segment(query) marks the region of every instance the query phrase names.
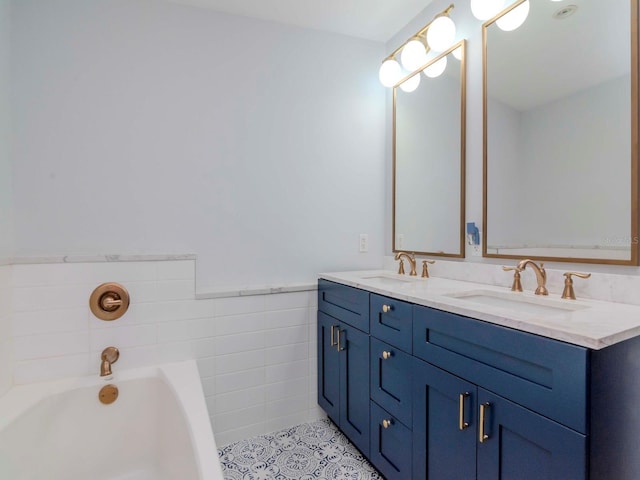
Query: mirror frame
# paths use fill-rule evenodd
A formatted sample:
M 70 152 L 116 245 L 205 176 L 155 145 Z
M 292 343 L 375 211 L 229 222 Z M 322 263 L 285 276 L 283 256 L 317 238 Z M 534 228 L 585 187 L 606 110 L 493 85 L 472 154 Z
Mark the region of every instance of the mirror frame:
M 639 196 L 638 192 L 639 180 L 638 156 L 639 122 L 638 93 L 639 61 L 638 56 L 640 40 L 638 25 L 638 16 L 640 0 L 630 0 L 630 17 L 631 26 L 630 30 L 631 56 L 630 60 L 631 70 L 631 197 L 631 244 L 630 248 L 631 258 L 626 260 L 599 258 L 592 258 L 549 256 L 529 256 L 525 257 L 536 260 L 593 264 L 619 265 L 636 266 L 640 265 L 639 248 Z M 482 256 L 486 258 L 515 259 L 519 260 L 526 258 L 521 255 L 494 254 L 487 252 L 488 161 L 488 153 L 487 74 L 487 29 L 500 18 L 527 0 L 518 0 L 495 16 L 484 23 L 482 27 L 483 69 L 483 205 Z
M 392 155 L 392 249 L 394 253 L 402 251 L 409 251 L 418 255 L 423 255 L 456 258 L 465 258 L 465 214 L 466 192 L 466 78 L 467 74 L 466 63 L 467 49 L 466 40 L 464 39 L 456 43 L 421 67 L 399 80 L 393 88 L 393 108 Z M 396 170 L 397 166 L 396 129 L 397 90 L 402 83 L 451 53 L 458 48 L 462 48 L 462 56 L 460 60 L 460 92 L 461 96 L 460 141 L 460 202 L 459 223 L 460 237 L 458 253 L 435 252 L 400 249 L 396 248 L 396 207 L 397 187 Z

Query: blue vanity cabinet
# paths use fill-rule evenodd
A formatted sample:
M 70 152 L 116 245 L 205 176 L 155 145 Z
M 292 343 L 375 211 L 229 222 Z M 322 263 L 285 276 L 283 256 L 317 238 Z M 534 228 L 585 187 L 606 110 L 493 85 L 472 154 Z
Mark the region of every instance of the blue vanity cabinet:
M 330 282 L 322 281 L 319 285 L 319 303 L 317 328 L 318 366 L 318 403 L 351 441 L 365 456 L 369 456 L 370 430 L 369 356 L 370 348 L 368 334 L 353 326 L 351 322 L 359 324 L 361 318 L 368 318 L 368 293 L 355 289 Z M 366 295 L 366 301 L 362 301 L 362 294 Z

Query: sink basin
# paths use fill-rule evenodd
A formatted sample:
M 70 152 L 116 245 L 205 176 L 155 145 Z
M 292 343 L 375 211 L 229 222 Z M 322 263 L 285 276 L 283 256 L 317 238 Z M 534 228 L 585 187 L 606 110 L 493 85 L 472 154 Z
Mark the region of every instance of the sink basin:
M 489 291 L 477 290 L 450 294 L 446 296 L 482 305 L 486 305 L 531 314 L 546 314 L 544 315 L 567 313 L 588 308 L 587 306 L 566 300 L 558 300 L 546 298 L 542 296 L 538 297 L 531 297 L 516 293 L 509 292 Z
M 392 286 L 405 285 L 408 283 L 412 283 L 412 279 L 403 278 L 392 276 L 381 275 L 377 275 L 367 276 L 360 277 L 364 280 L 370 281 L 379 285 L 384 286 Z

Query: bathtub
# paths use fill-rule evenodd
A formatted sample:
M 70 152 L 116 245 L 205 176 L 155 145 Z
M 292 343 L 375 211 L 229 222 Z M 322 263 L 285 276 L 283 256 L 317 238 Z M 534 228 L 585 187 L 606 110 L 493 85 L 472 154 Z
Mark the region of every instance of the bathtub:
M 218 480 L 223 478 L 195 361 L 178 363 L 120 371 L 115 364 L 113 379 L 106 381 L 98 375 L 15 387 L 0 399 L 0 480 Z M 98 400 L 98 391 L 108 383 L 118 386 L 119 396 L 113 404 L 105 405 Z

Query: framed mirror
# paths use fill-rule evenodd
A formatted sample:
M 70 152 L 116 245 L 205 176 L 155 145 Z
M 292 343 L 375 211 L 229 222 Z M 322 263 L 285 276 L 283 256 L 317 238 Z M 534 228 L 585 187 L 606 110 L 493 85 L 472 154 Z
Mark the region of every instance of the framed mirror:
M 466 92 L 465 41 L 463 40 L 433 59 L 423 67 L 401 81 L 393 90 L 393 251 L 410 251 L 418 254 L 453 257 L 464 257 L 465 159 L 465 130 Z
M 566 2 L 543 0 L 520 0 L 483 25 L 484 123 L 484 156 L 483 257 L 531 259 L 638 266 L 638 0 L 573 0 Z M 508 23 L 518 17 L 525 22 L 515 29 Z

